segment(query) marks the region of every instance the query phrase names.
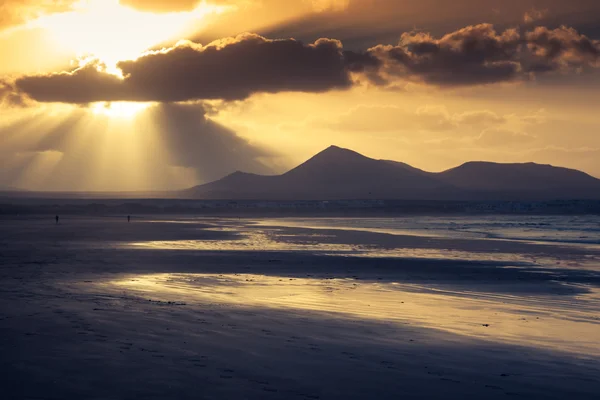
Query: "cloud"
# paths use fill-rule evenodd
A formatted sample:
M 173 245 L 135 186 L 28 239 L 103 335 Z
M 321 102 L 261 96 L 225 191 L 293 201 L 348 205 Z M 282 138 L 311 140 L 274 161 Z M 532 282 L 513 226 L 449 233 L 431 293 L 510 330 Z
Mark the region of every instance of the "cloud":
M 344 10 L 348 8 L 352 0 L 304 0 L 311 3 L 315 11 L 319 12 L 330 11 L 340 11 Z
M 464 28 L 446 35 L 439 39 L 424 33 L 404 33 L 398 46 L 389 46 L 379 45 L 368 50 L 369 54 L 381 61 L 382 65 L 377 72 L 377 82 L 388 82 L 400 79 L 406 79 L 438 86 L 461 86 L 480 85 L 514 81 L 527 78 L 536 73 L 555 72 L 587 67 L 597 67 L 600 56 L 600 42 L 580 34 L 572 28 L 562 27 L 552 30 L 545 27 L 538 27 L 523 34 L 518 29 L 508 29 L 500 33 L 490 24 L 481 24 Z
M 482 126 L 496 124 L 501 124 L 506 122 L 507 118 L 499 115 L 489 110 L 481 110 L 479 111 L 470 111 L 455 115 L 454 118 L 458 124 L 474 126 Z
M 347 132 L 420 132 L 424 131 L 433 132 L 455 131 L 459 129 L 463 131 L 473 129 L 478 130 L 501 126 L 508 121 L 507 117 L 500 116 L 490 110 L 477 110 L 460 113 L 450 113 L 445 106 L 430 105 L 421 107 L 415 110 L 410 110 L 393 105 L 359 105 L 332 119 L 327 120 L 323 119 L 312 121 L 313 125 L 330 128 Z
M 523 21 L 526 23 L 532 23 L 541 20 L 546 17 L 549 13 L 549 9 L 544 9 L 540 10 L 540 9 L 533 8 L 524 13 Z
M 118 2 L 122 5 L 134 8 L 142 11 L 159 12 L 169 12 L 190 11 L 196 8 L 202 0 L 167 0 L 169 1 L 161 0 L 121 0 Z
M 40 16 L 68 11 L 82 0 L 2 0 L 0 3 L 0 29 L 18 25 Z M 160 13 L 191 11 L 195 9 L 203 0 L 119 0 L 119 4 L 139 10 Z M 226 4 L 226 5 L 242 3 L 245 0 L 209 0 L 208 3 L 213 4 Z
M 347 9 L 352 0 L 300 0 L 299 3 L 305 3 L 304 5 L 300 4 L 292 5 L 286 0 L 209 0 L 208 3 L 213 4 L 221 4 L 248 7 L 252 7 L 273 8 L 279 5 L 295 6 L 296 7 L 301 6 L 308 7 L 317 12 L 336 11 L 341 11 Z M 119 0 L 120 4 L 143 11 L 158 12 L 160 13 L 184 11 L 190 11 L 197 7 L 203 0 Z
M 0 3 L 0 30 L 21 24 L 29 20 L 41 15 L 62 12 L 69 10 L 73 4 L 79 0 L 2 0 Z
M 543 27 L 537 27 L 532 31 L 525 33 L 525 42 L 529 53 L 532 57 L 534 61 L 528 63 L 528 67 L 531 72 L 566 70 L 574 68 L 582 68 L 586 66 L 596 67 L 600 66 L 600 41 L 591 39 L 586 36 L 579 34 L 575 29 L 564 26 L 553 30 Z
M 103 64 L 95 60 L 71 72 L 63 72 L 44 75 L 30 76 L 17 79 L 16 86 L 34 100 L 41 102 L 59 102 L 80 104 L 95 101 L 113 101 L 120 100 L 126 96 L 126 90 L 121 79 L 117 76 L 107 72 Z
M 531 142 L 536 140 L 536 137 L 523 132 L 513 130 L 504 128 L 499 128 L 490 128 L 485 130 L 476 138 L 475 143 L 482 146 L 491 148 L 506 147 L 529 145 Z
M 335 40 L 321 39 L 312 44 L 304 44 L 293 39 L 281 40 L 270 40 L 257 35 L 247 34 L 232 38 L 224 39 L 204 46 L 190 42 L 182 42 L 171 48 L 146 54 L 136 60 L 119 62 L 118 68 L 123 72 L 124 80 L 108 73 L 101 64 L 91 63 L 72 72 L 22 77 L 15 82 L 18 88 L 37 101 L 76 103 L 86 103 L 98 101 L 147 101 L 170 102 L 213 99 L 237 100 L 246 98 L 256 92 L 271 93 L 287 91 L 322 92 L 334 89 L 344 89 L 352 85 L 348 69 L 345 64 L 341 43 Z
M 417 126 L 422 130 L 433 131 L 448 131 L 454 129 L 458 126 L 454 116 L 452 116 L 444 106 L 433 106 L 430 105 L 418 108 L 415 114 Z
M 23 107 L 27 106 L 30 102 L 23 94 L 16 90 L 13 83 L 7 80 L 0 79 L 0 106 L 17 107 Z
M 519 44 L 519 33 L 513 29 L 498 34 L 490 24 L 484 24 L 467 27 L 438 39 L 424 33 L 404 33 L 398 46 L 376 46 L 368 51 L 384 62 L 384 67 L 380 73 L 387 80 L 403 78 L 442 86 L 484 84 L 512 80 L 518 76 L 519 66 L 515 59 Z
M 455 31 L 437 39 L 426 33 L 404 33 L 398 45 L 378 45 L 363 52 L 344 51 L 340 40 L 322 38 L 308 45 L 293 39 L 271 40 L 255 34 L 246 34 L 213 42 L 205 46 L 186 40 L 170 48 L 149 52 L 137 59 L 119 62 L 117 66 L 122 73 L 123 79 L 108 73 L 100 62 L 90 63 L 73 71 L 20 77 L 15 86 L 34 100 L 45 102 L 86 103 L 100 101 L 140 101 L 173 102 L 196 100 L 242 100 L 256 93 L 299 92 L 319 93 L 337 89 L 347 89 L 359 82 L 368 82 L 383 87 L 397 87 L 403 83 L 412 82 L 440 87 L 457 87 L 494 84 L 529 79 L 543 73 L 576 71 L 600 66 L 600 42 L 589 38 L 568 27 L 553 29 L 541 27 L 522 33 L 515 28 L 497 32 L 491 24 L 480 24 Z

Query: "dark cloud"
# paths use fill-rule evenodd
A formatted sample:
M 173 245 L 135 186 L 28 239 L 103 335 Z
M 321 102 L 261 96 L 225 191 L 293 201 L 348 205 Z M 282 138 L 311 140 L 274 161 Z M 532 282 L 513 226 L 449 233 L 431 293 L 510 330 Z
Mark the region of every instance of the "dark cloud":
M 428 34 L 418 33 L 404 33 L 398 46 L 377 46 L 368 50 L 369 54 L 382 61 L 382 67 L 378 70 L 379 81 L 393 81 L 397 79 L 406 79 L 441 86 L 456 86 L 488 84 L 512 81 L 529 77 L 533 74 L 591 67 L 597 67 L 600 56 L 600 43 L 580 34 L 572 28 L 562 27 L 552 30 L 545 27 L 538 27 L 522 34 L 518 29 L 508 29 L 498 33 L 490 23 L 466 27 L 437 39 Z
M 482 22 L 491 23 L 502 29 L 522 24 L 525 12 L 532 14 L 532 10 L 548 10 L 543 20 L 545 25 L 554 28 L 564 25 L 573 26 L 585 34 L 600 38 L 600 2 L 596 0 L 432 0 L 351 0 L 345 12 L 329 13 L 309 13 L 266 26 L 254 27 L 246 27 L 241 19 L 243 12 L 224 15 L 223 19 L 236 19 L 237 24 L 229 24 L 230 31 L 219 29 L 220 36 L 229 36 L 237 33 L 236 29 L 242 24 L 242 29 L 251 30 L 268 37 L 293 37 L 307 41 L 312 41 L 319 37 L 334 37 L 342 41 L 347 49 L 353 50 L 372 47 L 380 43 L 394 43 L 403 32 L 417 29 L 438 36 L 457 30 L 464 26 L 475 25 Z M 277 0 L 263 0 L 264 2 L 277 3 Z M 249 9 L 246 19 L 252 21 Z M 210 35 L 211 31 L 201 35 Z
M 11 107 L 22 107 L 26 106 L 29 102 L 27 98 L 20 92 L 15 88 L 13 83 L 7 80 L 0 79 L 0 105 Z
M 125 83 L 133 88 L 144 98 L 174 101 L 194 99 L 224 99 L 231 100 L 245 98 L 256 92 L 304 91 L 311 92 L 318 92 L 347 87 L 351 85 L 345 66 L 340 42 L 328 39 L 320 39 L 313 44 L 306 45 L 293 39 L 279 40 L 269 40 L 257 35 L 246 34 L 233 39 L 227 39 L 213 43 L 205 47 L 189 43 L 178 46 L 166 52 L 153 53 L 134 61 L 123 62 L 118 65 L 126 77 Z
M 172 102 L 215 99 L 232 100 L 244 99 L 255 93 L 272 93 L 288 91 L 305 92 L 324 92 L 329 90 L 350 88 L 357 80 L 366 80 L 381 86 L 394 86 L 402 82 L 415 82 L 444 87 L 483 85 L 529 79 L 537 74 L 575 70 L 598 66 L 600 58 L 600 43 L 566 27 L 551 29 L 541 26 L 525 32 L 515 29 L 497 31 L 491 24 L 481 24 L 464 28 L 437 38 L 425 33 L 404 33 L 398 45 L 379 45 L 362 52 L 344 51 L 340 40 L 320 39 L 310 45 L 292 39 L 272 40 L 251 33 L 217 41 L 205 46 L 189 42 L 183 42 L 171 48 L 150 52 L 136 60 L 124 61 L 117 64 L 124 78 L 109 74 L 101 63 L 93 62 L 71 72 L 21 77 L 15 86 L 35 100 L 45 102 L 86 103 L 100 101 L 143 101 Z
M 579 34 L 574 28 L 562 27 L 552 30 L 545 27 L 537 27 L 533 31 L 525 33 L 525 41 L 530 51 L 534 57 L 535 61 L 530 68 L 534 68 L 534 70 L 554 70 L 570 68 L 579 68 L 587 66 L 598 66 L 600 59 L 600 41 L 591 39 L 586 36 Z
M 29 76 L 21 78 L 16 81 L 16 86 L 34 100 L 42 102 L 58 102 L 83 104 L 95 101 L 111 101 L 124 100 L 127 94 L 123 82 L 120 78 L 105 71 L 105 66 L 95 60 L 71 72 L 65 72 L 42 75 Z
M 118 64 L 124 76 L 124 80 L 106 73 L 98 63 L 91 63 L 72 72 L 24 77 L 17 80 L 17 87 L 38 101 L 78 103 L 101 101 L 152 101 L 169 102 L 202 99 L 224 99 L 228 100 L 243 99 L 257 92 L 303 91 L 308 92 L 322 92 L 338 88 L 349 88 L 352 83 L 344 59 L 341 43 L 335 40 L 321 39 L 309 45 L 291 39 L 283 40 L 269 40 L 256 35 L 247 34 L 234 38 L 226 39 L 204 46 L 186 42 L 169 49 L 150 53 L 134 61 L 125 61 Z
M 368 51 L 383 62 L 384 66 L 382 73 L 390 79 L 401 77 L 442 86 L 449 85 L 463 85 L 486 84 L 516 79 L 520 71 L 520 66 L 516 59 L 519 51 L 520 36 L 517 30 L 509 30 L 498 34 L 490 24 L 482 24 L 464 28 L 437 39 L 428 34 L 418 33 L 404 33 L 398 46 L 376 46 Z

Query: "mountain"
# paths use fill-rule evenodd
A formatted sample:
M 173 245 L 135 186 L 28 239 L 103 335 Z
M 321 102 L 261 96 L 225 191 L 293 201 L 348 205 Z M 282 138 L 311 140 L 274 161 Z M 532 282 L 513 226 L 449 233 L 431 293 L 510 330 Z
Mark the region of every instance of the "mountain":
M 293 193 L 294 199 L 298 196 L 313 198 L 321 197 L 331 199 L 354 198 L 360 194 L 362 198 L 391 198 L 399 196 L 406 198 L 418 198 L 426 194 L 431 194 L 454 190 L 450 186 L 432 176 L 423 175 L 394 163 L 385 162 L 366 157 L 353 151 L 332 146 L 301 165 L 282 175 L 279 179 L 279 185 L 284 188 L 286 193 Z
M 397 198 L 418 199 L 424 196 L 434 196 L 438 193 L 453 192 L 454 188 L 432 176 L 423 175 L 394 163 L 372 159 L 350 150 L 332 146 L 302 164 L 282 175 L 274 176 L 265 176 L 236 172 L 218 181 L 190 189 L 184 192 L 185 197 L 220 199 L 259 199 L 304 200 L 363 198 L 379 199 L 388 198 Z
M 324 200 L 351 199 L 460 200 L 496 199 L 500 200 L 580 198 L 600 198 L 600 181 L 580 171 L 531 163 L 523 164 L 501 164 L 485 162 L 470 162 L 453 169 L 438 173 L 426 172 L 401 162 L 373 159 L 347 149 L 331 146 L 297 167 L 281 175 L 267 176 L 236 172 L 217 181 L 191 188 L 180 193 L 181 197 L 207 199 Z
M 487 162 L 469 162 L 460 166 L 437 174 L 440 179 L 455 187 L 488 194 L 494 196 L 514 198 L 569 198 L 573 199 L 594 198 L 599 198 L 600 190 L 600 180 L 580 171 L 571 169 L 533 163 L 513 164 L 502 164 Z
M 1 185 L 0 186 L 0 192 L 22 192 L 25 190 L 14 187 Z

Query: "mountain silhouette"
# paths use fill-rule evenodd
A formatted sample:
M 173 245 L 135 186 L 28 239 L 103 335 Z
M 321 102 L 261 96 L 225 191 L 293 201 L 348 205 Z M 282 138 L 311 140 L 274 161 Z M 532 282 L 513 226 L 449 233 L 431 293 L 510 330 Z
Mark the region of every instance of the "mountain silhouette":
M 599 180 L 587 174 L 576 170 L 533 163 L 515 164 L 502 164 L 487 162 L 469 162 L 457 167 L 437 174 L 441 179 L 457 187 L 489 191 L 541 191 L 566 189 L 571 190 L 584 190 L 592 188 L 600 182 Z
M 238 171 L 219 180 L 185 190 L 181 195 L 185 197 L 204 199 L 289 200 L 389 199 L 420 200 L 481 200 L 486 199 L 509 200 L 570 199 L 600 199 L 600 180 L 576 170 L 532 163 L 518 164 L 505 164 L 486 162 L 469 162 L 455 168 L 439 173 L 427 172 L 400 162 L 370 158 L 353 151 L 335 146 L 331 146 L 283 175 L 267 176 L 246 173 Z
M 10 186 L 0 185 L 0 192 L 21 192 L 25 190 L 18 188 Z

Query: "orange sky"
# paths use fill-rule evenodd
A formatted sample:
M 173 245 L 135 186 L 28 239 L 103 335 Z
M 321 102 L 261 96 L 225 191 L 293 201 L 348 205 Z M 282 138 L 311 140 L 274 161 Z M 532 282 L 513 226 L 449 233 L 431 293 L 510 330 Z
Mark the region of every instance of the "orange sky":
M 402 161 L 435 172 L 471 160 L 546 163 L 580 169 L 600 178 L 600 139 L 597 106 L 600 102 L 600 3 L 594 0 L 454 0 L 307 0 L 294 2 L 279 0 L 66 0 L 60 1 L 4 0 L 0 6 L 0 134 L 0 186 L 40 190 L 134 190 L 177 189 L 219 178 L 236 170 L 260 173 L 279 173 L 332 144 L 353 149 L 371 157 Z

